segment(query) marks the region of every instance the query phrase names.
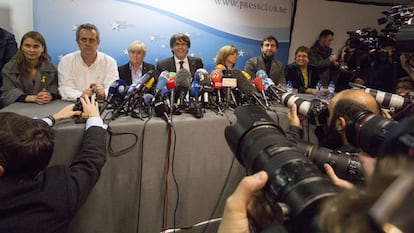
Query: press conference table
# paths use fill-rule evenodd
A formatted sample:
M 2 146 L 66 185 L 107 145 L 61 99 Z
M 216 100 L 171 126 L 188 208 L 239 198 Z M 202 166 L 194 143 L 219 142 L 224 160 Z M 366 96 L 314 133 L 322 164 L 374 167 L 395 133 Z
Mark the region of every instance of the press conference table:
M 114 133 L 127 133 L 123 135 L 112 136 L 111 144 L 114 151 L 119 151 L 132 145 L 132 149 L 120 155 L 115 156 L 108 152 L 107 159 L 100 178 L 86 202 L 75 217 L 71 224 L 69 232 L 78 233 L 152 233 L 161 232 L 164 224 L 168 229 L 177 228 L 183 228 L 180 232 L 201 232 L 205 225 L 193 227 L 193 225 L 222 216 L 225 200 L 233 191 L 245 173 L 245 169 L 238 163 L 226 142 L 224 134 L 224 128 L 237 120 L 232 111 L 226 110 L 224 116 L 218 114 L 208 109 L 203 118 L 197 119 L 186 113 L 172 117 L 176 136 L 175 153 L 168 153 L 168 141 L 169 135 L 166 122 L 160 118 L 152 117 L 148 122 L 127 116 L 121 116 L 108 124 Z M 58 123 L 54 126 L 55 132 L 55 151 L 50 165 L 63 163 L 68 165 L 78 149 L 84 132 L 84 124 L 76 124 L 70 119 Z M 1 110 L 15 112 L 32 117 L 42 117 L 56 112 L 70 103 L 58 100 L 46 105 L 41 105 L 26 103 L 15 103 Z M 288 108 L 279 105 L 271 116 L 279 120 L 279 125 L 286 129 Z M 167 160 L 169 165 L 167 179 L 168 189 L 168 218 L 163 222 L 165 188 L 166 184 L 166 166 Z M 209 224 L 206 232 L 216 232 L 218 221 Z M 134 138 L 133 134 L 138 135 L 138 141 L 134 146 Z M 174 176 L 177 183 L 178 190 L 174 181 Z

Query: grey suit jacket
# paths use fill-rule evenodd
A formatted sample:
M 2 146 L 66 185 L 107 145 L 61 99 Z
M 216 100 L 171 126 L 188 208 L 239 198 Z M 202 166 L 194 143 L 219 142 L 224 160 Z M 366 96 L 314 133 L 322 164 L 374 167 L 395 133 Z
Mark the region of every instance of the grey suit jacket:
M 284 68 L 283 64 L 280 61 L 276 60 L 272 60 L 271 68 L 269 73 L 268 76 L 273 80 L 276 85 L 280 84 L 285 85 L 286 83 Z M 250 74 L 253 79 L 256 75 L 257 70 L 262 70 L 266 71 L 264 60 L 262 56 L 259 56 L 248 59 L 245 64 L 244 70 Z

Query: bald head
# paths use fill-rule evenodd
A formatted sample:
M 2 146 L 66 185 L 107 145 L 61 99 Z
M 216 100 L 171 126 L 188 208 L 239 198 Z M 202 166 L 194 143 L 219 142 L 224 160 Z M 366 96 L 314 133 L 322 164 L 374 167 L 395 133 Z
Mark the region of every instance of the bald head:
M 381 110 L 377 102 L 374 97 L 370 94 L 358 89 L 348 89 L 340 92 L 335 95 L 330 102 L 328 107 L 330 118 L 338 114 L 346 118 L 347 119 L 353 116 L 354 113 L 358 111 L 369 111 L 373 113 L 380 114 Z M 347 112 L 339 111 L 343 109 L 351 110 Z

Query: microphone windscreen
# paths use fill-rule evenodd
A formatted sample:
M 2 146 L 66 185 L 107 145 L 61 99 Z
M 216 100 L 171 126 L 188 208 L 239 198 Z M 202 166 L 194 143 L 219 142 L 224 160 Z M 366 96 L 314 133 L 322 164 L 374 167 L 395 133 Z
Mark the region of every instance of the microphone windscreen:
M 215 68 L 215 70 L 219 70 L 224 71 L 226 70 L 226 67 L 222 64 L 217 64 Z
M 123 98 L 126 93 L 127 89 L 127 85 L 125 81 L 121 79 L 118 79 L 114 81 L 109 88 L 108 92 L 114 97 L 121 98 Z
M 204 68 L 199 68 L 199 70 L 198 68 L 194 74 L 194 76 L 193 80 L 197 80 L 195 81 L 200 82 L 204 75 L 206 74 L 208 75 L 207 69 L 206 71 Z
M 174 89 L 176 86 L 176 78 L 170 78 L 167 82 L 167 86 L 168 90 Z
M 177 72 L 176 77 L 176 85 L 177 87 L 181 87 L 187 89 L 191 88 L 190 87 L 190 85 L 191 73 L 186 69 L 181 69 Z
M 158 80 L 158 82 L 156 88 L 158 90 L 162 90 L 166 85 L 168 80 L 169 79 L 163 76 L 160 76 Z
M 239 88 L 241 92 L 247 95 L 249 95 L 255 92 L 255 88 L 243 75 L 241 71 L 237 69 L 233 69 L 232 72 L 233 78 L 234 76 L 237 80 L 237 87 Z
M 262 77 L 264 79 L 269 76 L 267 74 L 264 70 L 258 70 L 255 75 L 257 77 Z
M 220 89 L 223 88 L 222 82 L 222 78 L 223 74 L 221 70 L 214 70 L 210 73 L 210 77 L 214 85 L 215 90 L 216 89 Z
M 264 86 L 262 77 L 257 77 L 253 80 L 253 84 L 257 87 L 255 88 L 259 91 L 261 91 L 265 90 L 265 86 Z
M 152 94 L 148 93 L 146 93 L 145 95 L 144 93 L 143 99 L 146 106 L 151 106 L 153 101 L 154 97 Z
M 243 70 L 242 69 L 242 73 L 244 77 L 248 80 L 252 79 L 251 78 L 251 75 L 247 72 Z
M 169 78 L 171 79 L 172 78 L 176 78 L 176 72 L 169 72 Z

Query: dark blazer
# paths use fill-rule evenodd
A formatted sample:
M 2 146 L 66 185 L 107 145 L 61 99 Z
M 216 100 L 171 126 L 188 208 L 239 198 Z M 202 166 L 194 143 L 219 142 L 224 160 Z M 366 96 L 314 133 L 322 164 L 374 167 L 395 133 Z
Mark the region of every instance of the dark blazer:
M 273 59 L 271 65 L 270 71 L 268 75 L 273 81 L 276 85 L 280 84 L 285 85 L 286 83 L 283 64 L 279 61 Z M 245 64 L 244 70 L 250 74 L 252 78 L 256 77 L 256 73 L 258 70 L 262 70 L 266 71 L 266 68 L 263 56 L 259 56 L 248 59 Z
M 100 127 L 92 126 L 85 133 L 79 152 L 70 165 L 56 165 L 48 167 L 33 179 L 27 180 L 16 180 L 12 178 L 0 177 L 0 232 L 24 232 L 39 233 L 66 232 L 69 224 L 75 214 L 81 207 L 87 199 L 91 190 L 100 177 L 100 172 L 106 160 L 106 130 Z
M 286 77 L 286 81 L 292 81 L 293 87 L 298 89 L 298 93 L 305 93 L 304 79 L 302 73 L 299 68 L 295 62 L 292 63 L 286 66 L 286 72 L 285 70 Z M 308 70 L 308 87 L 306 88 L 315 88 L 320 78 L 319 77 L 319 73 L 316 67 L 312 65 L 309 64 L 307 68 Z
M 129 62 L 119 67 L 118 66 L 119 77 L 127 83 L 127 85 L 131 85 L 132 84 L 131 71 L 129 66 Z M 142 75 L 143 75 L 148 72 L 148 71 L 153 70 L 155 71 L 155 67 L 154 65 L 149 63 L 143 62 L 142 69 Z
M 174 56 L 158 61 L 157 64 L 157 74 L 159 75 L 161 72 L 166 70 L 172 72 L 176 72 L 176 68 L 174 58 Z M 201 58 L 189 56 L 187 56 L 189 64 L 191 76 L 193 77 L 196 70 L 200 68 L 204 68 L 203 62 L 202 62 Z

